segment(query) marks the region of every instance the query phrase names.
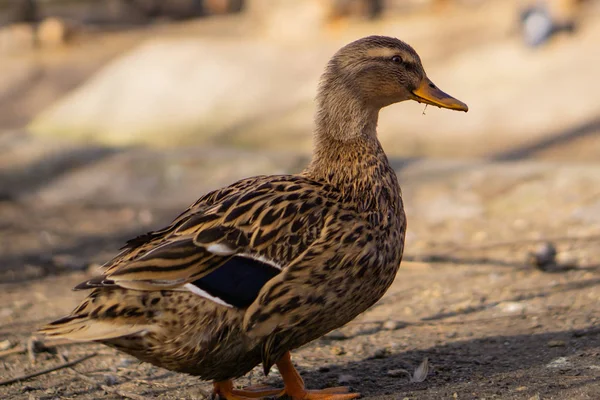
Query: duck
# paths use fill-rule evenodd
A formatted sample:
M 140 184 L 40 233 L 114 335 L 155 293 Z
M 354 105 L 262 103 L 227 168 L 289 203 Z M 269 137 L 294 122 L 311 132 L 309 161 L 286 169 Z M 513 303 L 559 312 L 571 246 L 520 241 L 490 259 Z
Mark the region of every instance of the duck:
M 89 295 L 70 314 L 43 327 L 40 332 L 50 337 L 99 342 L 165 369 L 190 374 L 213 384 L 213 397 L 228 400 L 247 400 L 286 396 L 294 400 L 349 400 L 360 396 L 347 387 L 333 387 L 310 391 L 293 365 L 290 352 L 348 323 L 377 302 L 394 281 L 403 255 L 406 221 L 399 181 L 377 137 L 377 120 L 381 108 L 407 100 L 457 111 L 468 111 L 467 105 L 442 91 L 427 76 L 419 56 L 411 46 L 395 37 L 368 36 L 348 44 L 334 54 L 321 77 L 317 93 L 312 160 L 299 174 L 255 176 L 205 194 L 163 229 L 146 233 L 127 242 L 122 251 L 102 267 L 100 273 L 76 286 L 73 290 L 89 290 Z M 283 380 L 283 389 L 257 385 L 238 389 L 233 381 L 262 364 L 265 376 L 275 364 Z

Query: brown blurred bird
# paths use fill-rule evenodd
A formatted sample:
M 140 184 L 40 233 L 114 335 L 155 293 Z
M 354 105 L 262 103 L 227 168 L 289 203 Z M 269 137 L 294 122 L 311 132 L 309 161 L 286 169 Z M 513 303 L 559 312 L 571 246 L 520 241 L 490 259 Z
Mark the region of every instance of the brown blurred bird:
M 468 106 L 439 90 L 426 75 L 417 53 L 407 44 L 395 38 L 372 35 L 349 44 L 336 53 L 326 67 L 318 90 L 314 155 L 310 164 L 301 174 L 252 177 L 204 195 L 165 228 L 130 240 L 121 253 L 105 265 L 102 274 L 78 285 L 75 289 L 92 289 L 91 293 L 70 315 L 49 324 L 40 331 L 50 336 L 101 342 L 163 368 L 188 373 L 213 382 L 215 395 L 230 400 L 245 400 L 285 394 L 296 400 L 344 400 L 359 397 L 344 387 L 308 391 L 291 362 L 289 352 L 349 322 L 380 299 L 394 280 L 402 257 L 406 223 L 398 180 L 377 138 L 376 127 L 380 109 L 394 103 L 409 100 L 465 112 Z M 261 386 L 235 390 L 231 380 L 243 375 L 262 362 L 265 374 L 276 363 L 285 384 L 283 390 Z

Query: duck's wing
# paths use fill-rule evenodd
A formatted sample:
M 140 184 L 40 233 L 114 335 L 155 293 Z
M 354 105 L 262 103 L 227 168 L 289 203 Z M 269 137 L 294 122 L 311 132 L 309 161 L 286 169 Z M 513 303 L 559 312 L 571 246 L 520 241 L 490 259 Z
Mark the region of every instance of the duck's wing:
M 119 286 L 123 288 L 148 291 L 168 289 L 187 290 L 228 306 L 242 308 L 249 307 L 265 284 L 280 274 L 320 236 L 329 214 L 334 211 L 336 204 L 329 190 L 325 190 L 322 184 L 298 176 L 268 176 L 241 181 L 229 187 L 208 194 L 193 205 L 164 229 L 146 234 L 129 242 L 121 254 L 104 266 L 103 274 L 78 285 L 76 289 Z
M 172 233 L 179 227 L 195 215 L 208 211 L 212 206 L 221 202 L 229 197 L 233 197 L 252 188 L 258 182 L 269 178 L 266 176 L 257 176 L 238 181 L 229 186 L 219 189 L 210 192 L 201 197 L 173 220 L 168 226 L 162 229 L 145 233 L 127 241 L 121 249 L 120 253 L 101 267 L 107 274 L 114 270 L 118 269 L 122 264 L 135 259 L 143 253 L 155 246 L 162 244 L 165 240 L 170 238 Z

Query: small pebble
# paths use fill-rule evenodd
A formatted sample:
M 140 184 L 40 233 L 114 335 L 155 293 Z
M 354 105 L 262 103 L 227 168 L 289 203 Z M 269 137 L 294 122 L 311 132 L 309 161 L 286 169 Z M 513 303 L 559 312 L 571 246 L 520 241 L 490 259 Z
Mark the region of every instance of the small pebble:
M 330 350 L 331 354 L 336 355 L 342 355 L 346 354 L 346 350 L 342 347 L 338 346 L 333 346 Z
M 386 348 L 378 348 L 374 353 L 374 358 L 381 359 L 386 357 L 390 354 L 388 349 Z
M 104 377 L 104 381 L 107 386 L 111 386 L 115 385 L 118 381 L 116 377 L 113 375 L 105 375 Z
M 395 330 L 403 328 L 406 325 L 402 323 L 397 321 L 389 320 L 382 325 L 382 328 L 385 330 Z
M 567 368 L 571 365 L 566 357 L 558 357 L 546 365 L 547 368 L 558 368 L 563 369 Z
M 548 347 L 564 347 L 566 346 L 566 342 L 563 340 L 551 340 L 547 342 Z
M 0 350 L 6 350 L 11 348 L 14 346 L 9 340 L 5 340 L 0 342 Z
M 532 265 L 543 271 L 547 270 L 552 267 L 556 265 L 556 258 L 557 252 L 556 248 L 553 243 L 549 242 L 541 243 L 536 250 L 528 255 L 529 261 Z
M 390 369 L 392 370 L 388 370 L 386 374 L 390 377 L 410 377 L 410 375 L 407 370 L 401 369 Z
M 353 376 L 349 374 L 343 374 L 338 376 L 338 383 L 342 385 L 350 384 L 354 382 L 356 382 L 356 378 Z
M 43 342 L 34 338 L 30 338 L 27 344 L 28 351 L 31 353 L 39 353 L 43 352 L 47 350 L 47 348 Z
M 130 365 L 139 362 L 135 359 L 129 358 L 127 358 L 124 357 L 120 359 L 118 365 L 120 367 L 126 367 Z
M 523 312 L 526 308 L 525 304 L 518 302 L 510 301 L 506 301 L 508 302 L 502 302 L 497 305 L 496 308 L 505 313 L 514 313 Z

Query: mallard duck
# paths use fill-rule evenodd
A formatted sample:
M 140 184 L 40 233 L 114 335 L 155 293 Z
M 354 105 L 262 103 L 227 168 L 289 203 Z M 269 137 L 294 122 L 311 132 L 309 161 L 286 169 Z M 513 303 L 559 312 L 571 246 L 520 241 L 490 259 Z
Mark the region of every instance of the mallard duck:
M 103 343 L 166 369 L 191 374 L 213 382 L 214 395 L 230 400 L 242 400 L 288 394 L 294 400 L 344 400 L 359 397 L 344 387 L 308 391 L 291 362 L 290 352 L 349 322 L 380 299 L 395 278 L 402 257 L 406 225 L 400 188 L 395 174 L 376 136 L 379 109 L 394 103 L 409 100 L 465 112 L 468 106 L 437 88 L 426 75 L 419 57 L 410 45 L 392 37 L 370 36 L 346 45 L 334 55 L 323 74 L 318 90 L 314 155 L 308 167 L 300 174 L 250 177 L 204 195 L 165 228 L 131 239 L 117 256 L 105 265 L 101 274 L 75 286 L 75 290 L 92 290 L 90 295 L 69 315 L 47 325 L 40 331 L 50 336 Z M 266 374 L 275 363 L 285 381 L 283 390 L 261 386 L 235 390 L 232 380 L 245 374 L 261 363 Z

